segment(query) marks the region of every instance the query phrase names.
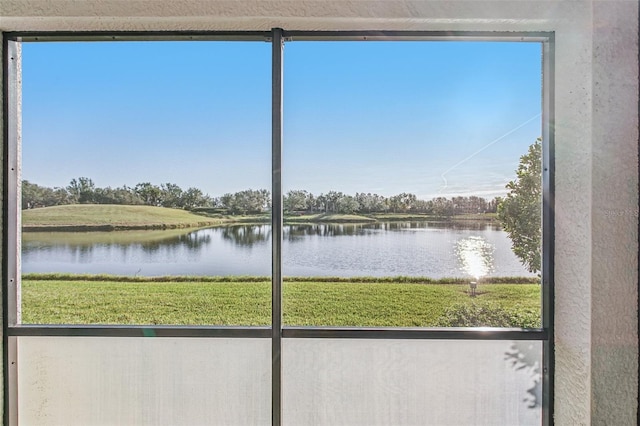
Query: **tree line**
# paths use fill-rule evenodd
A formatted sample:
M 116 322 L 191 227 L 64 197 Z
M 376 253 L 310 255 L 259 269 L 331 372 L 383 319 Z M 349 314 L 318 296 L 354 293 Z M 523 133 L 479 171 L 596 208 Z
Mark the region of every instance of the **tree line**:
M 176 208 L 191 209 L 202 206 L 212 206 L 214 200 L 200 190 L 192 187 L 185 190 L 181 189 L 178 185 L 170 183 L 155 185 L 148 182 L 140 183 L 132 187 L 124 186 L 115 188 L 109 187 L 102 188 L 96 187 L 92 179 L 85 177 L 73 178 L 67 187 L 58 187 L 50 188 L 32 183 L 26 180 L 22 181 L 22 209 L 72 204 L 113 204 L 158 206 Z
M 110 204 L 143 205 L 194 210 L 206 210 L 235 215 L 263 213 L 271 208 L 271 193 L 265 189 L 249 189 L 212 198 L 194 186 L 184 190 L 174 183 L 165 183 L 158 185 L 147 182 L 139 183 L 132 187 L 97 187 L 91 179 L 86 177 L 73 178 L 68 186 L 51 188 L 35 184 L 26 180 L 22 180 L 22 209 L 71 204 Z M 283 208 L 286 213 L 293 214 L 335 213 L 346 214 L 395 213 L 408 213 L 429 214 L 441 217 L 448 217 L 459 214 L 482 213 L 495 213 L 500 199 L 487 200 L 476 196 L 460 196 L 451 198 L 437 197 L 430 200 L 420 200 L 415 194 L 403 193 L 388 197 L 370 193 L 358 193 L 350 195 L 335 191 L 315 195 L 305 190 L 292 190 L 283 195 Z
M 482 197 L 472 196 L 459 196 L 451 198 L 437 197 L 430 200 L 420 200 L 415 194 L 403 193 L 387 197 L 373 193 L 358 193 L 351 195 L 336 191 L 330 191 L 317 196 L 305 190 L 294 190 L 286 193 L 283 199 L 283 208 L 285 212 L 294 213 L 332 213 L 351 214 L 358 213 L 362 214 L 379 213 L 413 213 L 428 214 L 445 217 L 461 214 L 478 213 L 496 213 L 498 198 L 488 201 Z

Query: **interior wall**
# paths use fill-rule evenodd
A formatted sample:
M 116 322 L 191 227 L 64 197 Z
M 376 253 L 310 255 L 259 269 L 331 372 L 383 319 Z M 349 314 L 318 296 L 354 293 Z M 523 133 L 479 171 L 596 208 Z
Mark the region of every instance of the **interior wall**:
M 637 254 L 638 200 L 637 164 L 638 146 L 638 11 L 626 3 L 595 2 L 593 8 L 592 143 L 593 147 L 592 170 L 592 208 L 591 327 L 592 417 L 601 424 L 636 424 L 636 418 L 626 416 L 617 409 L 620 401 L 624 401 L 638 390 L 637 376 L 632 378 L 621 366 L 628 366 L 629 370 L 638 362 L 636 310 L 632 310 L 631 301 L 637 301 Z
M 512 0 L 385 1 L 355 0 L 264 1 L 144 0 L 0 0 L 0 31 L 167 30 L 267 30 L 275 26 L 291 30 L 385 30 L 556 31 L 556 82 L 555 86 L 556 136 L 555 341 L 556 345 L 555 416 L 558 424 L 636 424 L 638 378 L 637 294 L 638 276 L 638 5 L 635 0 L 581 1 L 551 0 L 542 1 Z

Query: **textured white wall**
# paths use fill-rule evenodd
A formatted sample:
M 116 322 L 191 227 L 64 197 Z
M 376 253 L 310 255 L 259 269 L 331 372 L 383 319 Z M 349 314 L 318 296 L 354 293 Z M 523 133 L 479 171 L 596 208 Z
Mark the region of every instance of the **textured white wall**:
M 592 215 L 591 298 L 591 334 L 592 412 L 594 423 L 603 424 L 635 424 L 634 419 L 626 417 L 619 409 L 621 401 L 628 401 L 628 396 L 637 392 L 637 377 L 631 378 L 630 371 L 624 371 L 624 365 L 631 369 L 637 361 L 637 309 L 633 310 L 630 301 L 637 300 L 637 264 L 638 184 L 637 180 L 638 102 L 638 10 L 628 3 L 608 2 L 595 2 L 593 9 L 592 127 L 592 192 L 591 211 Z
M 637 400 L 638 342 L 637 336 L 638 78 L 638 4 L 636 0 L 580 1 L 477 0 L 419 1 L 320 0 L 299 1 L 110 0 L 0 0 L 0 31 L 112 30 L 267 30 L 273 27 L 310 30 L 360 29 L 381 30 L 469 30 L 556 31 L 556 273 L 556 424 L 635 424 Z

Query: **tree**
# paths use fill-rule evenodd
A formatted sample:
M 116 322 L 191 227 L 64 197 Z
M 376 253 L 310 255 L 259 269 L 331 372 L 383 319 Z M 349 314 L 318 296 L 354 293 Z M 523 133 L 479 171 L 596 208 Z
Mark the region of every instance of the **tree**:
M 283 198 L 283 205 L 284 211 L 288 212 L 301 211 L 305 211 L 310 210 L 311 206 L 309 204 L 310 198 L 310 194 L 305 190 L 290 190 Z
M 357 201 L 354 197 L 349 195 L 346 195 L 338 199 L 336 207 L 337 212 L 343 214 L 352 214 L 357 211 L 361 207 Z
M 182 192 L 181 201 L 181 206 L 185 209 L 192 209 L 199 206 L 203 205 L 205 201 L 205 196 L 201 190 L 195 187 L 191 187 Z
M 512 241 L 512 250 L 530 272 L 540 272 L 541 264 L 542 210 L 541 206 L 542 196 L 542 149 L 541 140 L 539 137 L 529 148 L 527 154 L 520 157 L 520 163 L 516 172 L 516 179 L 505 186 L 509 191 L 505 198 L 499 201 L 497 209 L 498 218 Z
M 270 196 L 268 191 L 263 189 L 257 190 L 247 189 L 233 194 L 233 200 L 231 209 L 233 214 L 240 214 L 244 215 L 249 214 L 257 214 L 261 213 L 268 208 Z
M 22 184 L 22 209 L 41 207 L 54 206 L 54 205 L 67 204 L 71 201 L 69 194 L 64 188 L 50 188 L 37 185 L 23 179 Z
M 270 192 L 264 189 L 256 190 L 249 189 L 249 190 L 240 191 L 233 194 L 229 193 L 224 194 L 215 202 L 207 196 L 209 204 L 217 204 L 228 213 L 235 215 L 238 214 L 244 215 L 249 214 L 257 214 L 262 213 L 270 208 L 271 202 Z
M 363 213 L 384 212 L 385 208 L 385 198 L 377 194 L 367 193 L 356 193 L 355 198 L 358 203 L 360 207 L 360 212 Z
M 91 179 L 86 177 L 80 177 L 77 179 L 72 179 L 67 189 L 68 192 L 74 201 L 78 203 L 91 203 L 95 202 L 95 185 Z
M 404 192 L 398 195 L 397 194 L 400 209 L 404 212 L 411 210 L 415 207 L 415 203 L 417 199 L 416 195 L 409 193 L 404 193 Z
M 314 210 L 320 212 L 326 212 L 327 210 L 327 206 L 328 200 L 326 196 L 322 192 L 319 196 L 315 197 L 314 202 Z
M 431 210 L 434 215 L 440 218 L 450 218 L 454 213 L 454 205 L 452 201 L 444 197 L 435 197 L 431 202 Z
M 183 191 L 177 184 L 169 183 L 164 183 L 160 185 L 160 203 L 162 207 L 177 208 L 185 207 L 182 198 L 183 198 Z
M 134 187 L 134 191 L 142 200 L 145 205 L 154 206 L 159 206 L 162 193 L 161 189 L 159 187 L 148 182 L 142 182 L 144 183 L 139 183 Z
M 400 208 L 401 203 L 400 196 L 398 195 L 394 195 L 389 198 L 389 206 L 393 213 L 397 213 L 398 209 Z
M 229 193 L 224 193 L 219 199 L 220 206 L 228 212 L 226 213 L 232 213 L 233 215 L 235 208 L 235 199 L 233 194 Z
M 328 213 L 330 212 L 333 213 L 337 212 L 337 203 L 344 195 L 344 193 L 331 190 L 324 196 L 325 204 L 325 212 Z
M 125 186 L 116 189 L 110 187 L 102 188 L 96 188 L 94 192 L 94 202 L 98 204 L 108 204 L 133 205 L 142 204 L 142 201 L 138 195 L 130 188 L 125 185 Z

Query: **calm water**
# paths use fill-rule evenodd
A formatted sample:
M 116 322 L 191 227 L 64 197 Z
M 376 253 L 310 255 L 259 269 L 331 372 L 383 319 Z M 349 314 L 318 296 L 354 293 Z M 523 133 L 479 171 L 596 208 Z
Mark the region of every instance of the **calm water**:
M 284 226 L 283 263 L 284 274 L 290 276 L 426 276 L 435 278 L 457 276 L 531 276 L 511 251 L 509 239 L 503 231 L 491 225 L 457 226 L 418 222 L 367 224 L 309 224 Z M 242 225 L 227 227 L 196 230 L 97 232 L 87 233 L 23 233 L 22 270 L 26 272 L 51 272 L 102 273 L 136 275 L 271 275 L 271 229 L 269 225 Z

